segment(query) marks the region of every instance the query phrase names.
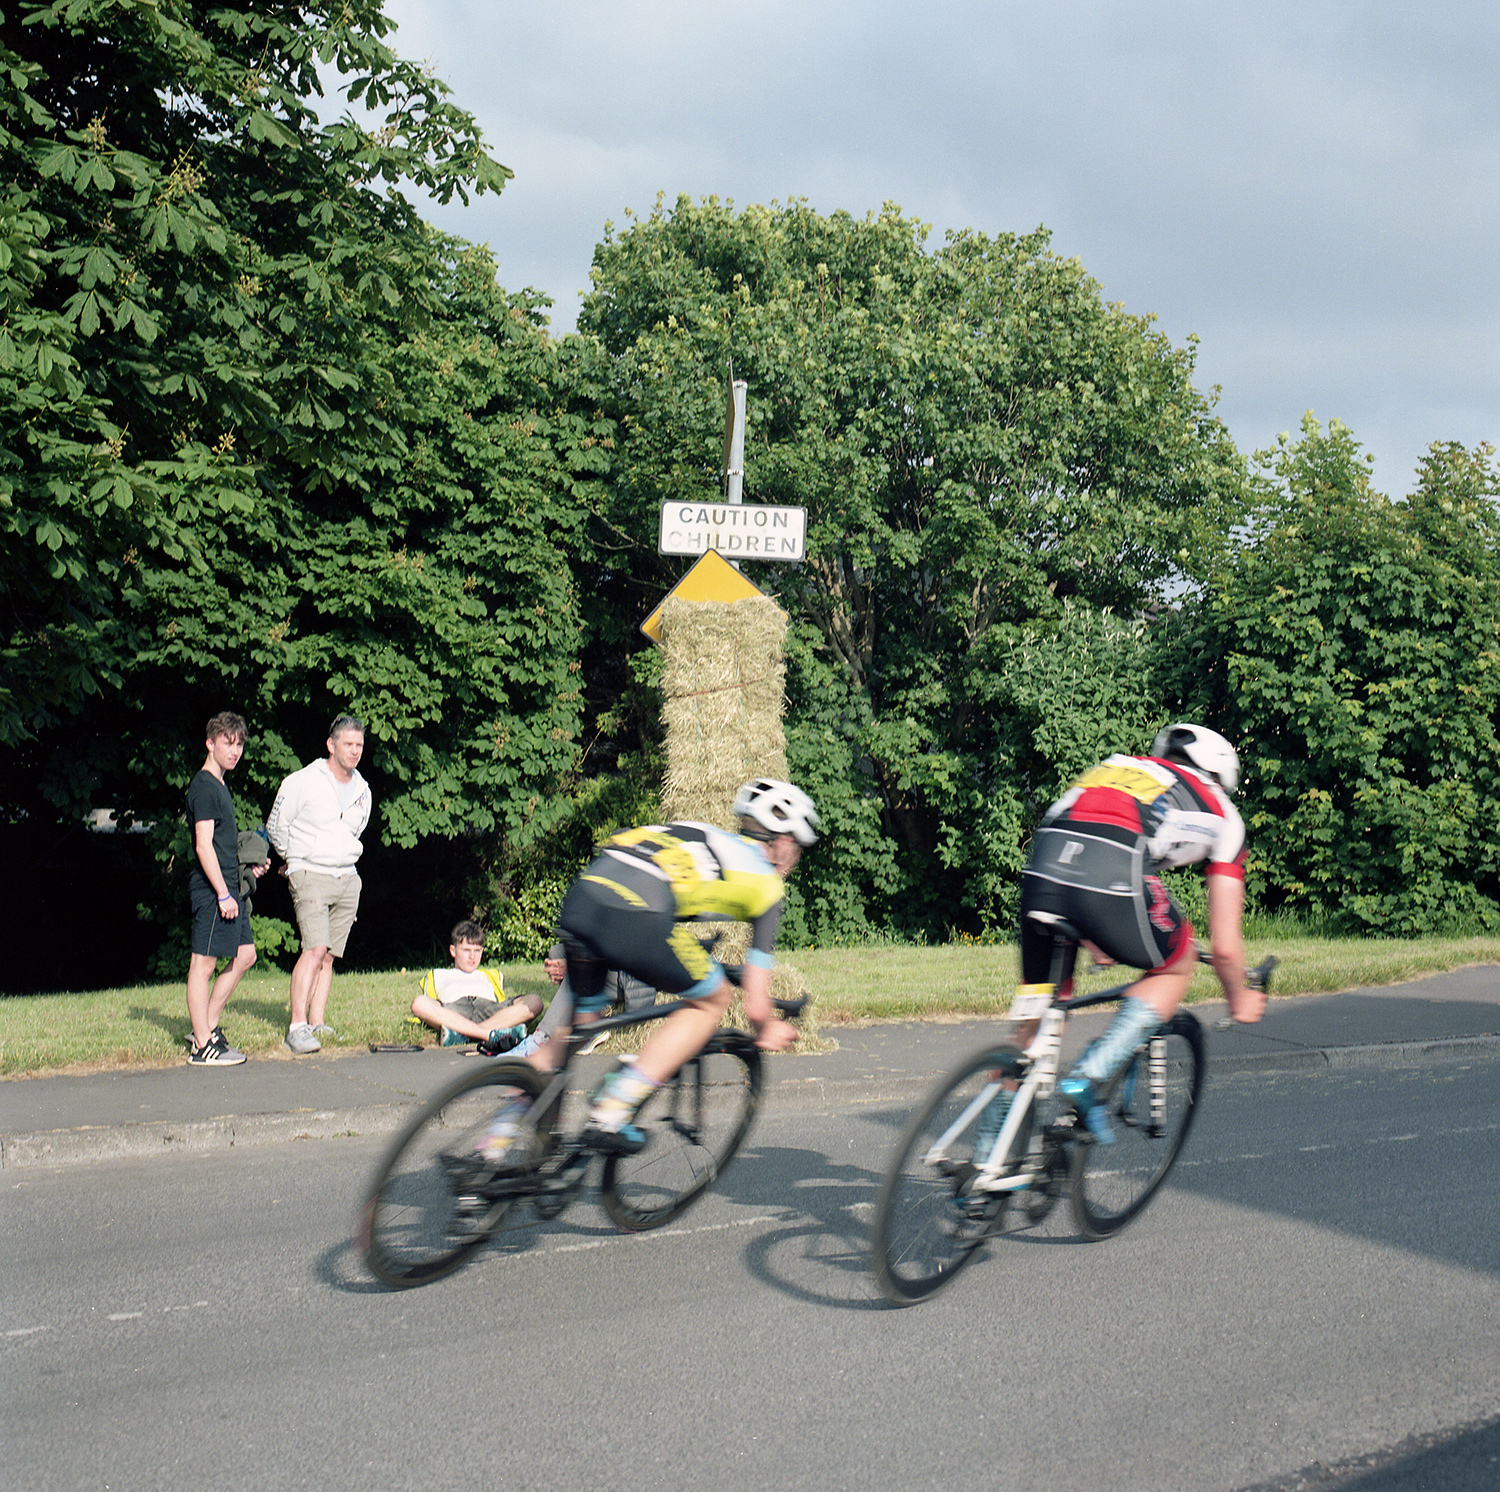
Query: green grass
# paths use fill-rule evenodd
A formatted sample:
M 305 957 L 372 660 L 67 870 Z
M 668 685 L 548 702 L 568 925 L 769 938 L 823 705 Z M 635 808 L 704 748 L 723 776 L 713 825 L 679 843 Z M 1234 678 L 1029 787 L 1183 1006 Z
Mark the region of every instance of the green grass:
M 48 994 L 0 997 L 0 1077 L 53 1072 L 164 1065 L 185 1061 L 189 1031 L 184 981 L 76 994 Z M 407 1022 L 422 970 L 340 974 L 336 975 L 326 1018 L 339 1032 L 339 1040 L 324 1047 L 364 1050 L 369 1041 L 436 1043 L 437 1032 Z M 288 1023 L 289 975 L 269 966 L 253 970 L 237 986 L 221 1021 L 228 1041 L 249 1055 L 295 1059 L 282 1046 Z M 506 991 L 518 995 L 535 992 L 549 999 L 553 987 L 539 964 L 506 966 Z
M 791 951 L 782 955 L 782 964 L 793 966 L 815 998 L 815 1025 L 824 1028 L 886 1021 L 959 1019 L 997 1015 L 1005 1009 L 1016 980 L 1016 954 L 1011 947 L 967 943 L 927 948 L 892 944 Z M 183 983 L 177 982 L 87 993 L 0 997 L 0 1076 L 173 1064 L 185 1060 L 188 1024 Z M 1273 941 L 1252 939 L 1246 948 L 1253 963 L 1272 950 L 1283 960 L 1273 983 L 1273 996 L 1289 996 L 1395 983 L 1470 964 L 1500 962 L 1500 938 L 1434 939 L 1407 942 L 1286 936 Z M 421 970 L 337 975 L 327 1017 L 340 1033 L 340 1046 L 362 1050 L 369 1041 L 436 1040 L 429 1030 L 414 1038 L 406 1019 Z M 227 1039 L 249 1055 L 294 1060 L 282 1045 L 287 1019 L 288 979 L 280 970 L 256 968 L 238 987 L 222 1020 Z M 551 986 L 540 965 L 506 965 L 507 991 L 550 996 Z M 1218 986 L 1206 969 L 1199 972 L 1189 992 L 1189 1001 L 1218 998 Z M 1101 987 L 1127 978 L 1127 972 L 1107 971 L 1081 980 L 1083 988 Z

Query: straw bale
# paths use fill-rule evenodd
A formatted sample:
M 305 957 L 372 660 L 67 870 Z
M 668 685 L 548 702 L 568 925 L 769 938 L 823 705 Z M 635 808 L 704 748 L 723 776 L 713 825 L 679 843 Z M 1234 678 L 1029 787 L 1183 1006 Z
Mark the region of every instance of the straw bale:
M 660 633 L 667 763 L 662 800 L 663 820 L 692 820 L 734 830 L 739 827 L 730 810 L 739 785 L 754 777 L 787 778 L 788 770 L 784 729 L 786 616 L 774 602 L 763 596 L 728 603 L 667 600 L 662 610 Z M 750 937 L 747 924 L 728 924 L 714 954 L 722 962 L 741 962 Z M 782 963 L 773 973 L 773 996 L 793 999 L 806 992 L 806 984 L 795 967 Z M 836 1045 L 819 1036 L 810 1010 L 803 1018 L 798 1052 L 828 1050 Z M 738 997 L 724 1023 L 747 1028 Z
M 663 608 L 661 634 L 667 767 L 663 795 L 663 814 L 669 819 L 686 819 L 737 828 L 730 811 L 736 789 L 750 777 L 787 777 L 786 743 L 783 729 L 786 617 L 770 598 L 753 597 L 726 604 L 669 600 Z

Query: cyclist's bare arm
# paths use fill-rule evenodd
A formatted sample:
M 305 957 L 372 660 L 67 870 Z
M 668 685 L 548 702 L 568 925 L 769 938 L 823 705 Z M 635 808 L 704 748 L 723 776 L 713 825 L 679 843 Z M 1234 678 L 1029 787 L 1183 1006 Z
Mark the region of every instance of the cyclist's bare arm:
M 1247 1024 L 1259 1021 L 1264 1011 L 1266 1000 L 1265 991 L 1246 984 L 1243 933 L 1244 883 L 1235 876 L 1212 875 L 1207 878 L 1208 918 L 1212 966 L 1228 1001 L 1230 1015 L 1234 1021 Z

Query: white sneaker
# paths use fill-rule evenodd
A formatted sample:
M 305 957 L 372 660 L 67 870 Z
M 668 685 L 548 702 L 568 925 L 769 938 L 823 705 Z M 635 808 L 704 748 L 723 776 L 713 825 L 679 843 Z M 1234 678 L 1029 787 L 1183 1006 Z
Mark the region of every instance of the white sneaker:
M 306 1023 L 291 1026 L 283 1044 L 293 1053 L 299 1055 L 308 1055 L 316 1053 L 321 1050 L 321 1043 L 313 1033 L 312 1028 Z

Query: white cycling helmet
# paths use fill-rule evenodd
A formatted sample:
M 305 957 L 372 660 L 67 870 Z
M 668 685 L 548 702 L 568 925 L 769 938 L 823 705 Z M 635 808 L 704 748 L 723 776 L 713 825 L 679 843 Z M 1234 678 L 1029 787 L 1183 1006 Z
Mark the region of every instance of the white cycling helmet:
M 1211 776 L 1231 793 L 1237 789 L 1239 778 L 1239 761 L 1236 751 L 1224 737 L 1206 727 L 1185 723 L 1177 723 L 1163 729 L 1157 736 L 1151 748 L 1151 756 L 1169 760 L 1176 757 Z
M 745 783 L 739 790 L 733 803 L 733 814 L 741 819 L 748 818 L 772 834 L 791 834 L 800 846 L 807 847 L 816 843 L 819 819 L 812 801 L 806 793 L 790 783 L 772 779 L 758 779 Z

